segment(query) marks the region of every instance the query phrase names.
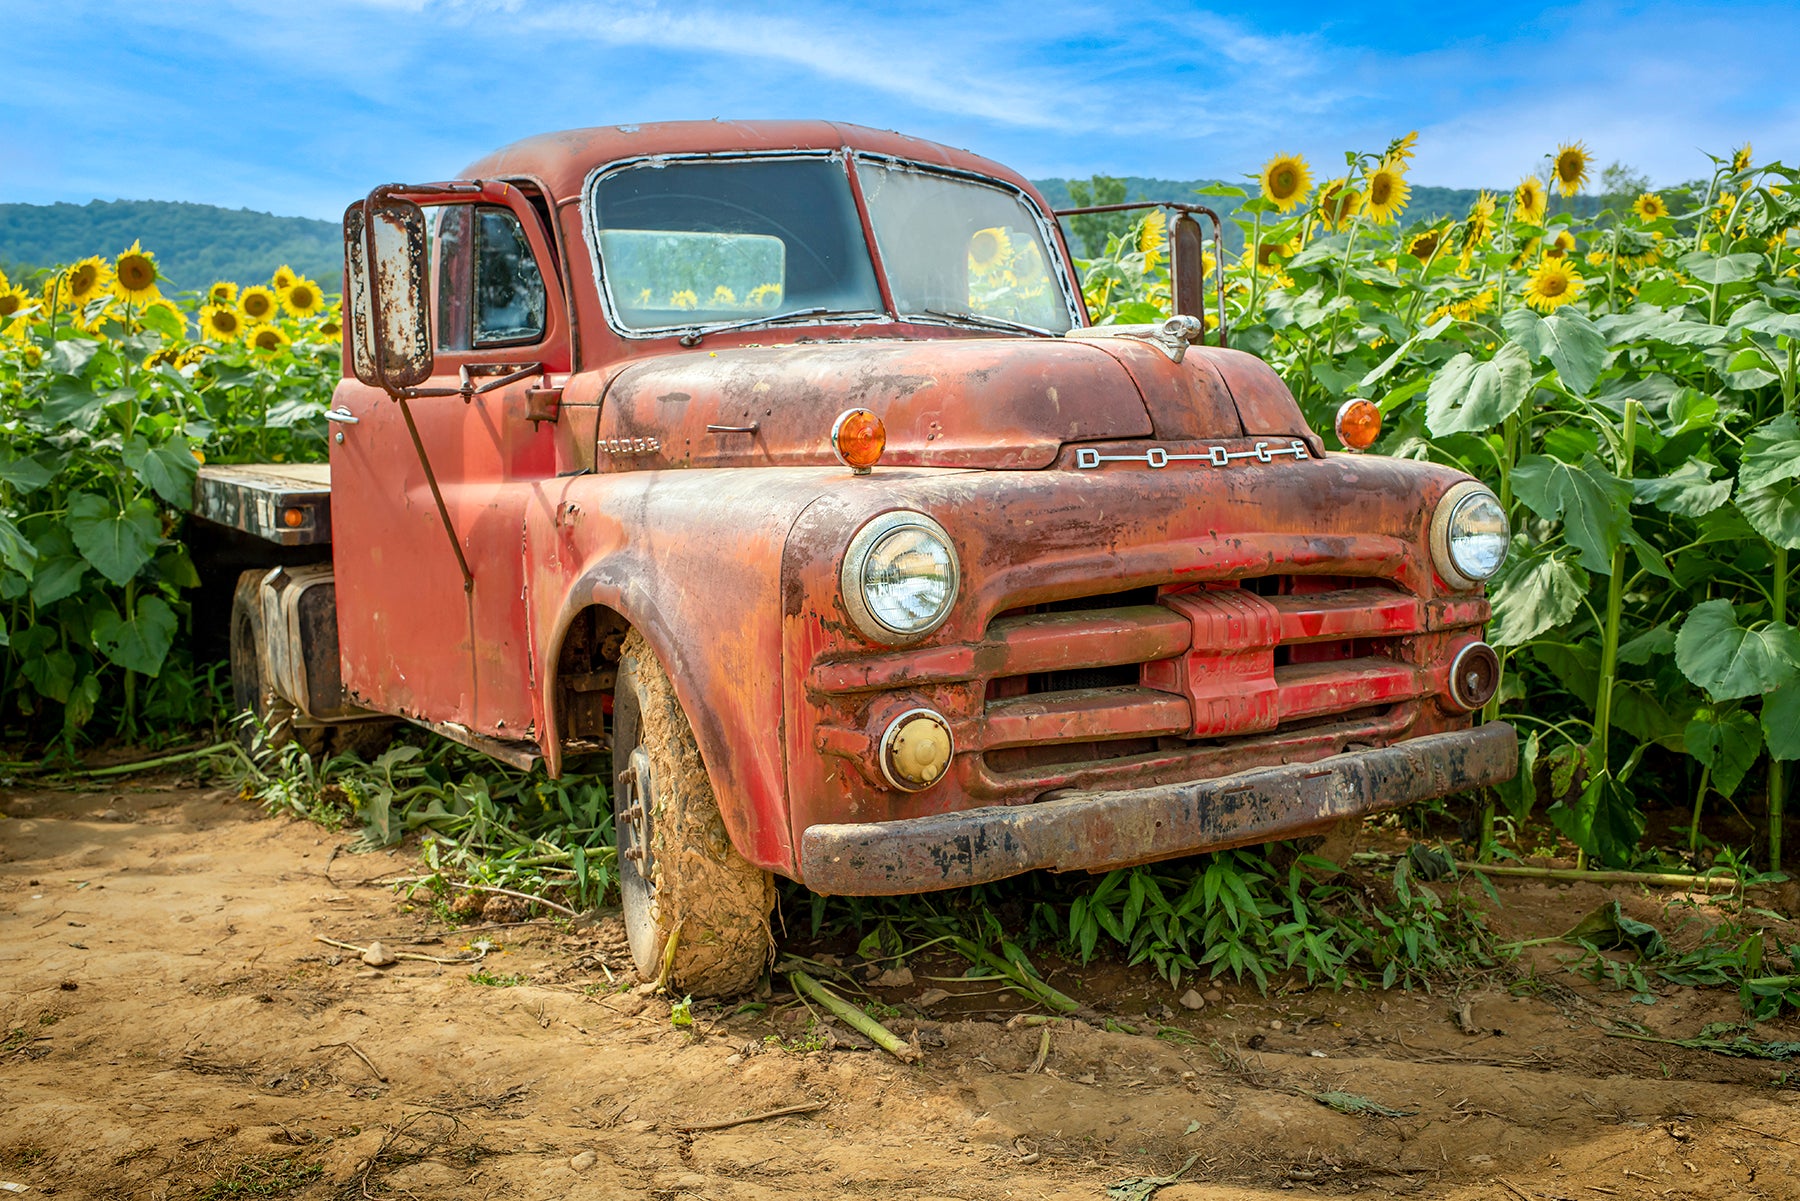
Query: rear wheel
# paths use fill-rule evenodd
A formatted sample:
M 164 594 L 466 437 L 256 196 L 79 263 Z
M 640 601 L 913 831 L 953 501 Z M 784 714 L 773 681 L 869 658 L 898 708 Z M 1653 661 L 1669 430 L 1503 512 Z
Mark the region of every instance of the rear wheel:
M 614 805 L 623 914 L 635 966 L 643 980 L 659 979 L 671 937 L 676 941 L 668 982 L 675 991 L 697 995 L 729 995 L 749 989 L 765 971 L 773 949 L 769 921 L 775 895 L 770 874 L 746 862 L 731 843 L 691 726 L 662 667 L 641 635 L 633 630 L 622 644 L 613 711 Z
M 230 644 L 230 671 L 234 712 L 239 715 L 248 712 L 255 715 L 264 734 L 260 745 L 269 750 L 294 742 L 316 758 L 351 753 L 370 760 L 392 743 L 396 722 L 381 719 L 330 724 L 310 723 L 292 703 L 278 695 L 263 674 L 261 650 L 265 641 L 260 589 L 268 569 L 256 569 L 241 573 L 233 593 Z M 247 750 L 255 749 L 258 728 L 248 724 L 237 725 L 238 739 Z

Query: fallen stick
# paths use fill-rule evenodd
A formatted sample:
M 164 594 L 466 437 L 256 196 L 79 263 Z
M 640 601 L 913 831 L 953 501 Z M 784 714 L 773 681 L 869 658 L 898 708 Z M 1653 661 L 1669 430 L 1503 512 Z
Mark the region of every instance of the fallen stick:
M 789 972 L 789 979 L 798 994 L 808 995 L 820 1002 L 830 1012 L 903 1062 L 914 1063 L 922 1057 L 920 1051 L 861 1010 L 850 1004 L 801 971 Z
M 1527 1192 L 1503 1177 L 1496 1177 L 1497 1181 L 1506 1188 L 1524 1201 L 1534 1201 L 1533 1195 Z
M 340 1048 L 347 1048 L 360 1059 L 380 1083 L 389 1083 L 388 1078 L 373 1064 L 372 1060 L 353 1043 L 349 1042 L 323 1044 L 313 1050 Z
M 1028 1074 L 1036 1074 L 1043 1070 L 1051 1045 L 1051 1028 L 1046 1024 L 1042 1029 L 1038 1050 L 1033 1062 L 1027 1070 Z
M 1697 888 L 1708 890 L 1733 890 L 1741 885 L 1736 876 L 1720 874 L 1643 873 L 1626 871 L 1606 871 L 1547 867 L 1519 864 L 1497 864 L 1458 860 L 1451 860 L 1456 868 L 1495 876 L 1551 880 L 1559 882 L 1637 884 L 1662 887 Z M 1397 857 L 1381 852 L 1364 852 L 1352 857 L 1352 863 L 1367 865 L 1391 863 Z
M 477 962 L 484 958 L 486 952 L 482 951 L 472 956 L 458 957 L 441 957 L 405 952 L 389 952 L 397 959 L 427 962 L 445 965 L 457 965 Z M 368 954 L 368 948 L 322 936 L 315 936 L 315 940 L 337 948 L 355 951 L 360 955 Z
M 710 1122 L 675 1127 L 678 1133 L 693 1133 L 719 1130 L 775 1118 L 816 1112 L 827 1107 L 828 1102 L 820 1101 L 792 1105 L 756 1114 Z

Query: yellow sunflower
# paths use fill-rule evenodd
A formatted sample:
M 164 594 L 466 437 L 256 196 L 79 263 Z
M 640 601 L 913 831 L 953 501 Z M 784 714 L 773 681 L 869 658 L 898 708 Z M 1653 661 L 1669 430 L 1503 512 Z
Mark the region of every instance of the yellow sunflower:
M 278 293 L 295 282 L 297 276 L 290 266 L 284 264 L 275 270 L 271 278 L 270 288 Z
M 716 307 L 736 306 L 737 300 L 734 291 L 728 286 L 722 284 L 715 287 L 711 300 L 711 304 Z
M 1262 241 L 1255 249 L 1255 266 L 1260 271 L 1279 273 L 1282 261 L 1294 253 L 1294 245 L 1290 242 Z
M 98 256 L 89 256 L 69 267 L 63 274 L 62 294 L 64 301 L 73 307 L 81 307 L 103 293 L 111 286 L 110 269 L 104 260 Z
M 1318 211 L 1323 222 L 1330 228 L 1341 228 L 1349 222 L 1361 208 L 1362 196 L 1360 192 L 1349 187 L 1346 179 L 1338 178 L 1329 181 L 1319 187 L 1317 199 Z
M 324 338 L 336 340 L 342 337 L 342 324 L 335 316 L 329 316 L 317 326 L 317 333 Z
M 1367 179 L 1367 193 L 1364 210 L 1373 222 L 1384 225 L 1393 221 L 1404 208 L 1409 198 L 1410 188 L 1403 175 L 1400 164 L 1390 160 L 1382 163 Z
M 310 317 L 322 310 L 324 303 L 324 298 L 317 284 L 305 277 L 293 278 L 288 285 L 280 290 L 278 294 L 281 305 L 291 315 L 298 318 Z
M 1742 172 L 1749 169 L 1752 164 L 1753 154 L 1753 148 L 1751 142 L 1747 142 L 1732 153 L 1731 168 L 1734 173 Z
M 1434 227 L 1414 236 L 1407 245 L 1407 253 L 1422 263 L 1428 262 L 1438 250 L 1442 240 L 1442 229 Z
M 969 272 L 978 275 L 986 275 L 998 269 L 1011 256 L 1011 242 L 1005 230 L 999 227 L 989 227 L 975 232 L 970 238 L 967 258 Z
M 10 287 L 0 287 L 0 318 L 10 319 L 19 316 L 33 300 L 33 296 L 21 287 L 14 286 Z
M 1538 311 L 1547 313 L 1578 298 L 1584 286 L 1583 279 L 1566 258 L 1545 258 L 1532 273 L 1524 289 L 1524 298 L 1527 304 Z
M 698 304 L 698 296 L 692 289 L 685 289 L 674 292 L 669 299 L 669 307 L 680 309 L 695 309 Z
M 1279 212 L 1286 213 L 1306 201 L 1312 186 L 1309 166 L 1303 158 L 1297 155 L 1278 154 L 1265 165 L 1260 174 L 1261 197 L 1275 205 Z
M 273 319 L 277 312 L 278 302 L 276 294 L 266 287 L 256 285 L 245 288 L 239 296 L 238 306 L 243 315 L 253 322 L 263 322 Z
M 1480 192 L 1466 219 L 1463 251 L 1469 251 L 1486 243 L 1492 233 L 1493 219 L 1497 206 L 1497 198 L 1485 190 Z
M 1576 238 L 1566 229 L 1557 231 L 1550 245 L 1545 248 L 1544 252 L 1547 257 L 1556 258 L 1564 257 L 1576 249 Z
M 181 308 L 171 301 L 165 298 L 159 297 L 146 303 L 143 311 L 147 313 L 152 310 L 160 310 L 167 313 L 173 317 L 182 331 L 182 335 L 185 336 L 187 317 Z
M 199 314 L 199 327 L 204 336 L 215 341 L 225 342 L 235 340 L 243 334 L 246 324 L 238 310 L 230 305 L 210 304 L 203 307 Z
M 773 307 L 780 304 L 783 297 L 783 285 L 776 283 L 764 283 L 752 289 L 748 298 L 751 304 L 758 307 Z
M 1533 175 L 1522 180 L 1515 189 L 1514 198 L 1515 218 L 1523 223 L 1538 226 L 1543 224 L 1547 208 L 1547 194 L 1542 183 Z
M 1409 164 L 1416 150 L 1418 133 L 1415 129 L 1390 144 L 1383 159 L 1403 168 Z
M 264 324 L 254 327 L 250 332 L 247 340 L 252 349 L 266 353 L 276 353 L 291 343 L 288 335 L 277 326 Z
M 235 305 L 238 299 L 238 287 L 236 283 L 228 281 L 217 281 L 207 290 L 206 299 L 209 304 L 222 306 Z
M 1145 257 L 1145 271 L 1154 270 L 1159 264 L 1167 236 L 1167 216 L 1160 208 L 1148 212 L 1139 224 L 1136 239 L 1136 247 Z
M 160 295 L 156 286 L 158 274 L 153 255 L 141 249 L 139 242 L 134 241 L 133 246 L 119 257 L 113 267 L 114 276 L 113 291 L 119 298 L 132 303 L 143 303 L 155 299 Z
M 1656 220 L 1667 216 L 1669 211 L 1666 204 L 1658 193 L 1647 192 L 1640 195 L 1633 204 L 1633 211 L 1644 221 Z
M 1591 161 L 1588 150 L 1582 142 L 1578 142 L 1560 145 L 1554 157 L 1554 177 L 1560 191 L 1566 196 L 1575 194 L 1586 184 Z

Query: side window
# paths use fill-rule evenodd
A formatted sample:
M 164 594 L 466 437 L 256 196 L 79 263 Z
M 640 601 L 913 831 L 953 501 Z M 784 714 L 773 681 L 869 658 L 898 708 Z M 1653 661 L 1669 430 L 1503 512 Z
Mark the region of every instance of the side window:
M 508 209 L 499 206 L 441 205 L 431 213 L 431 248 L 435 295 L 436 347 L 443 352 L 534 342 L 544 335 L 547 298 L 544 283 L 518 218 Z

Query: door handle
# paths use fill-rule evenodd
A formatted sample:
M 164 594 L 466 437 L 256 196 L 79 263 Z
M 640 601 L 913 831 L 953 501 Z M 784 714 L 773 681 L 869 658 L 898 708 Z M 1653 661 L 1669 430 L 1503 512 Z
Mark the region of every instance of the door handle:
M 327 421 L 350 425 L 359 424 L 361 420 L 344 408 L 334 408 L 327 411 L 324 415 Z

